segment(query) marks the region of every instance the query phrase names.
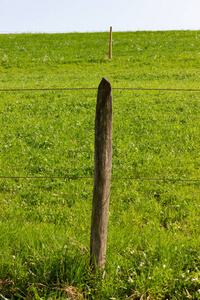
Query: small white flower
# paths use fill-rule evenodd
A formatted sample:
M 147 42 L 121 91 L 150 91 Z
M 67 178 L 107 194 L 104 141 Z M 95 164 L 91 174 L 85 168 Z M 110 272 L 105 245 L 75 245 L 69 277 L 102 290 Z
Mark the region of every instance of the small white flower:
M 191 281 L 195 281 L 199 279 L 197 278 L 192 278 Z
M 2 60 L 4 61 L 8 61 L 8 57 L 5 53 Z
M 133 283 L 133 279 L 130 277 L 129 276 L 128 282 Z
M 116 271 L 116 273 L 120 272 L 120 268 L 121 269 L 119 265 L 118 264 Z
M 163 265 L 163 268 L 166 268 L 166 265 Z

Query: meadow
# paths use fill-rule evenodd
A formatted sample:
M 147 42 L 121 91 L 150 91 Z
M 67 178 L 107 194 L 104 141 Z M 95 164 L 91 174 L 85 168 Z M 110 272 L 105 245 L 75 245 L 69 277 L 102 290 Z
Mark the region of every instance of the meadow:
M 108 58 L 109 33 L 33 34 L 16 34 L 0 35 L 0 210 L 0 299 L 111 299 L 149 299 L 200 299 L 200 148 L 200 91 L 142 90 L 147 89 L 200 89 L 200 31 L 172 31 L 168 32 L 113 32 L 113 59 Z M 92 205 L 94 164 L 94 129 L 97 89 L 102 77 L 108 78 L 113 88 L 113 161 L 108 230 L 106 266 L 104 272 L 92 273 L 89 266 L 90 256 L 90 229 Z M 2 91 L 6 89 L 51 89 L 56 90 Z M 79 88 L 72 90 L 61 90 L 61 88 Z M 141 88 L 141 90 L 130 90 L 126 88 Z

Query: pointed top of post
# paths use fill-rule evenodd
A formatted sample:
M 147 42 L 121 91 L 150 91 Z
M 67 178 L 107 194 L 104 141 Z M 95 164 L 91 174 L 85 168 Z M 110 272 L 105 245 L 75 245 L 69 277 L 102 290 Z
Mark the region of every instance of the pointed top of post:
M 98 89 L 99 91 L 103 91 L 104 93 L 104 95 L 109 94 L 111 91 L 111 86 L 110 82 L 107 78 L 103 77 L 99 85 Z
M 109 98 L 111 102 L 112 101 L 112 97 L 111 94 L 112 96 L 112 91 L 110 81 L 104 77 L 103 77 L 99 85 L 98 90 L 98 95 L 97 100 L 98 106 L 100 106 L 104 107 L 104 106 L 107 102 Z
M 103 77 L 99 85 L 99 87 L 102 86 L 106 87 L 104 86 L 108 85 L 111 90 L 111 85 L 109 80 L 107 78 Z

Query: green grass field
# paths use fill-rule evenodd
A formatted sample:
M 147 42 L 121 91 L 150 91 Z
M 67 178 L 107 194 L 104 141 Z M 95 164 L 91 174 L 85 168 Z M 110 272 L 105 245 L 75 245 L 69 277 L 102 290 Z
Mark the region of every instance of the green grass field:
M 0 91 L 0 288 L 0 299 L 111 299 L 149 299 L 200 299 L 200 115 L 200 91 L 132 90 L 113 89 L 113 162 L 108 232 L 106 267 L 104 272 L 97 274 L 91 272 L 89 266 L 90 229 L 93 189 L 94 157 L 94 129 L 97 89 L 102 77 L 108 78 L 113 88 L 200 89 L 200 31 L 173 31 L 169 32 L 127 32 L 113 33 L 113 60 L 108 60 L 109 33 L 38 34 L 0 35 L 0 89 L 63 88 L 97 88 L 84 90 L 18 91 Z M 62 177 L 60 178 L 29 178 L 34 177 Z M 5 178 L 21 176 L 26 178 Z M 70 175 L 75 178 L 63 178 Z

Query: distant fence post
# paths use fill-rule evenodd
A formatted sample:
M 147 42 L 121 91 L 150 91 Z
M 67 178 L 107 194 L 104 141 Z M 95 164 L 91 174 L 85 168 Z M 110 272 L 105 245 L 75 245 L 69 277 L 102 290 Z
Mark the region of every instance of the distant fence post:
M 110 27 L 110 34 L 109 47 L 109 59 L 112 59 L 112 27 Z
M 109 204 L 112 161 L 112 94 L 110 82 L 105 78 L 103 78 L 98 88 L 98 92 L 96 108 L 95 133 L 95 162 L 94 179 L 93 202 L 91 223 L 90 252 L 91 258 L 90 263 L 93 268 L 97 267 L 99 270 L 105 267 L 106 255 L 107 227 Z

